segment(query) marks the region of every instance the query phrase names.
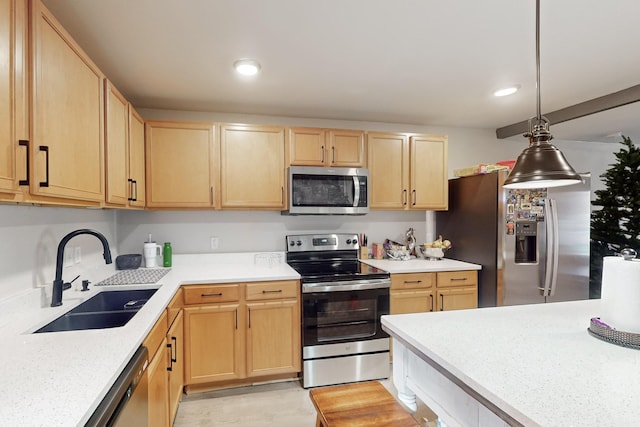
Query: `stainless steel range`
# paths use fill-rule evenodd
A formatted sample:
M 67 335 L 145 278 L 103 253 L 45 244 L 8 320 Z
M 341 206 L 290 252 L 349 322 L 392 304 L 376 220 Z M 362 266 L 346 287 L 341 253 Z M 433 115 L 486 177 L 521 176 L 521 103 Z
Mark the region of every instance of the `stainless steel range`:
M 304 388 L 384 378 L 389 376 L 389 337 L 381 328 L 380 317 L 389 313 L 389 298 L 390 278 L 388 273 L 358 261 L 359 242 L 357 234 L 315 234 L 311 235 L 291 235 L 286 237 L 287 249 L 287 263 L 301 275 L 302 292 L 303 384 Z

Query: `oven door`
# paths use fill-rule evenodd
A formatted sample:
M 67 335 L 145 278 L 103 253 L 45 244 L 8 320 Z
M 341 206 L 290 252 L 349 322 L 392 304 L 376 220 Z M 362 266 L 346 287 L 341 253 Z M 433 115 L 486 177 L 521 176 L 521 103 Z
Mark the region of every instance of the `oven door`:
M 381 328 L 380 316 L 389 314 L 389 287 L 383 288 L 348 290 L 335 290 L 315 292 L 303 292 L 303 347 L 307 347 L 358 341 L 376 340 L 389 337 Z

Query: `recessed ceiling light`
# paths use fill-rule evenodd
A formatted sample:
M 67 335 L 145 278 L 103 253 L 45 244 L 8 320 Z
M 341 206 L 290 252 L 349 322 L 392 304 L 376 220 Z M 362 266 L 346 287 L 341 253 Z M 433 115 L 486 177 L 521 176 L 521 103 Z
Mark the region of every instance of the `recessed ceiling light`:
M 251 59 L 242 59 L 234 62 L 233 66 L 237 73 L 247 76 L 251 76 L 256 74 L 260 71 L 261 67 L 259 63 L 255 60 Z
M 520 86 L 521 85 L 513 85 L 511 86 L 499 89 L 495 91 L 494 91 L 493 95 L 497 97 L 501 97 L 511 95 L 515 93 L 519 90 Z

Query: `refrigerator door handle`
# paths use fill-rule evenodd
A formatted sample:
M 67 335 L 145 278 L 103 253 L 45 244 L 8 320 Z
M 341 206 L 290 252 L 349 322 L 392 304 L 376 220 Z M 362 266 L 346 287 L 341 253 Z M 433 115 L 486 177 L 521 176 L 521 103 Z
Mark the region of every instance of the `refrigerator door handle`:
M 556 203 L 555 200 L 548 198 L 545 203 L 546 237 L 546 264 L 544 286 L 541 290 L 544 297 L 552 297 L 555 293 L 557 284 L 558 252 L 559 247 L 558 236 L 558 223 Z

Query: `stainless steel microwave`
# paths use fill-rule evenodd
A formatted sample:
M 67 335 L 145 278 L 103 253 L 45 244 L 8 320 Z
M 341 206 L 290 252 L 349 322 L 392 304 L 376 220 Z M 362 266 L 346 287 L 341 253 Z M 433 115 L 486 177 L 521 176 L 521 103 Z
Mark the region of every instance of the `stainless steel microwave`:
M 363 215 L 369 212 L 368 169 L 362 168 L 340 168 L 318 167 L 290 166 L 288 177 L 289 201 L 289 210 L 282 213 L 293 215 Z

